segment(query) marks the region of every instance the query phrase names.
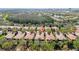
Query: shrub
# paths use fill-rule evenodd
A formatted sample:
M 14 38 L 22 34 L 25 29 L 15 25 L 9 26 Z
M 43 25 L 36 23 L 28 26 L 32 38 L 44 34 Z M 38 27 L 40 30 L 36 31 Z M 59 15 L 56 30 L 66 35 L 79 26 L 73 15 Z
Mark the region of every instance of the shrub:
M 52 31 L 51 30 L 51 29 L 46 29 L 46 33 L 47 31 L 49 35 Z
M 46 51 L 50 51 L 54 50 L 54 48 L 55 42 L 45 42 L 43 46 L 42 50 Z
M 13 42 L 9 41 L 7 41 L 3 43 L 2 46 L 3 49 L 8 49 L 8 50 L 12 48 L 13 44 Z
M 79 49 L 79 39 L 78 39 L 74 41 L 73 40 L 74 47 L 77 49 Z

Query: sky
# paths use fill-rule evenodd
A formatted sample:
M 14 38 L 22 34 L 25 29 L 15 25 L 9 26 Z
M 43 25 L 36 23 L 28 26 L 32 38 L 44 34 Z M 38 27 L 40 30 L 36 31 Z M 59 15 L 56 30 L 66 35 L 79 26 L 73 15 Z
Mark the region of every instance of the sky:
M 79 0 L 0 0 L 0 8 L 78 8 L 79 6 Z

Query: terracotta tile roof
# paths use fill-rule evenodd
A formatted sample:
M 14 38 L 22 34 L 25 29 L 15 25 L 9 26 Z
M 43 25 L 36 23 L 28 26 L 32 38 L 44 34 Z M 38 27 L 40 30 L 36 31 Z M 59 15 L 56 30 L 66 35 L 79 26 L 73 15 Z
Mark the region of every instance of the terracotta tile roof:
M 69 33 L 65 35 L 67 36 L 67 37 L 72 40 L 75 40 L 77 37 L 70 33 Z
M 33 39 L 35 34 L 30 32 L 25 32 L 27 33 L 25 37 L 23 38 L 26 39 Z
M 10 39 L 12 39 L 13 38 L 15 34 L 11 33 L 13 32 L 8 32 L 6 36 L 5 37 L 5 38 Z
M 38 30 L 35 37 L 35 39 L 42 39 L 43 41 L 44 37 L 44 32 L 43 32 L 40 34 Z
M 46 36 L 45 39 L 48 40 L 55 40 L 55 38 L 53 34 L 52 33 L 51 31 L 50 35 L 46 32 L 45 31 Z
M 25 34 L 25 33 L 20 32 L 22 31 L 18 31 L 18 34 L 13 38 L 16 39 L 23 39 L 23 38 Z
M 61 40 L 67 39 L 66 38 L 60 31 L 58 35 L 55 31 L 55 33 L 56 39 Z
M 79 32 L 75 32 L 75 35 L 79 36 Z

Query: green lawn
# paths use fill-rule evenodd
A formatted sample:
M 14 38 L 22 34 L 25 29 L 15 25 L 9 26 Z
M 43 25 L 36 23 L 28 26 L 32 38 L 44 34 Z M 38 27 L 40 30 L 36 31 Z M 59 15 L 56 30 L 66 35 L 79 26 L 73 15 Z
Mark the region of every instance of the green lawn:
M 0 35 L 0 40 L 2 40 L 5 36 L 6 35 Z

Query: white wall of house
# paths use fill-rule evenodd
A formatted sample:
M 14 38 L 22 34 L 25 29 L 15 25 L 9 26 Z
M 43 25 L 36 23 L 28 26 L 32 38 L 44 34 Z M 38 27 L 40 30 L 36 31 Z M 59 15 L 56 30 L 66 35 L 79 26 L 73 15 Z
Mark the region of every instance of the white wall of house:
M 0 31 L 0 35 L 4 32 Z

